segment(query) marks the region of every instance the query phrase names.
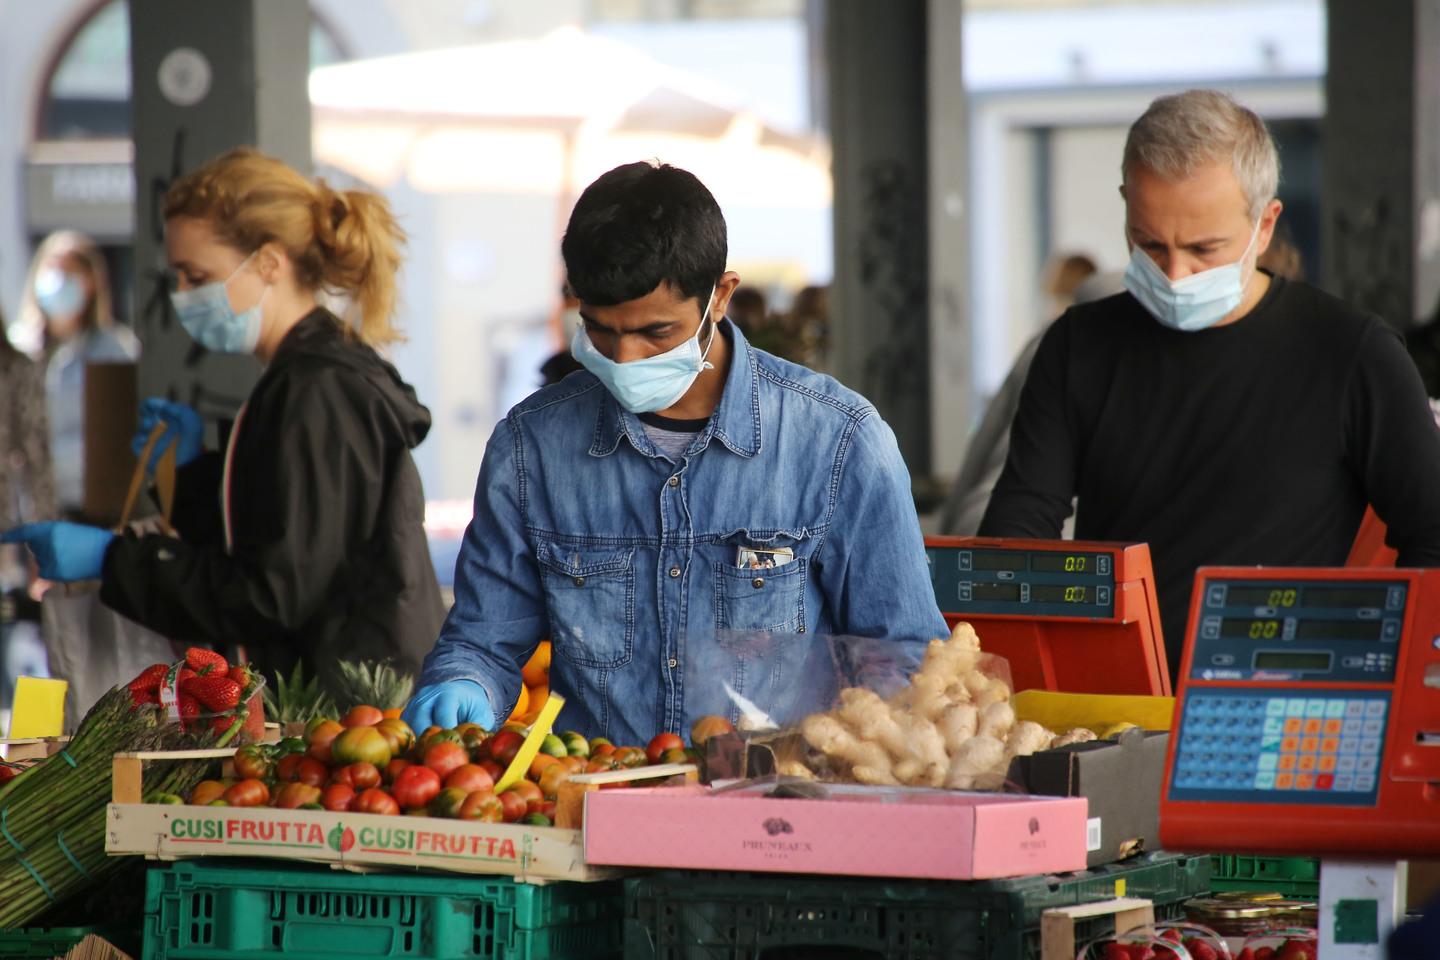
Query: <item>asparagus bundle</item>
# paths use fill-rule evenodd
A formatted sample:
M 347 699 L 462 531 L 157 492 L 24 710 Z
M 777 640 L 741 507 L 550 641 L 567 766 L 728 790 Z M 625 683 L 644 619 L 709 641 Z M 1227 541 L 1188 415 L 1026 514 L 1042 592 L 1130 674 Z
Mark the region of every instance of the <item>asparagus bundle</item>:
M 104 853 L 106 810 L 111 794 L 112 760 L 117 752 L 188 749 L 210 745 L 215 738 L 208 732 L 196 735 L 167 722 L 162 710 L 150 704 L 136 705 L 127 687 L 116 687 L 90 710 L 66 749 L 0 786 L 0 928 L 22 927 L 58 901 L 104 879 L 123 864 Z M 185 793 L 204 776 L 210 761 L 192 760 L 160 763 L 146 779 L 147 799 L 159 793 Z

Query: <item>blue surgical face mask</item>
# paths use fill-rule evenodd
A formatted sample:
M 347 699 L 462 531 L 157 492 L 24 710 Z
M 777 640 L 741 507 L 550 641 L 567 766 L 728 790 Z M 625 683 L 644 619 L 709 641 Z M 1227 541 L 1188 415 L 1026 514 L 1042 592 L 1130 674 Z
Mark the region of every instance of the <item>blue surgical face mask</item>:
M 606 357 L 595 348 L 583 326 L 578 326 L 572 341 L 572 356 L 597 377 L 624 408 L 634 413 L 656 412 L 671 407 L 683 397 L 703 369 L 713 368 L 706 358 L 717 334 L 713 323 L 703 352 L 699 343 L 700 332 L 705 328 L 714 294 L 713 288 L 695 335 L 671 350 L 657 356 L 618 363 Z
M 261 331 L 261 307 L 269 289 L 268 284 L 256 305 L 238 314 L 230 305 L 227 290 L 228 284 L 254 257 L 253 251 L 224 281 L 211 283 L 184 291 L 170 292 L 171 303 L 184 329 L 201 345 L 215 352 L 241 354 L 254 353 Z
M 73 273 L 54 267 L 46 267 L 38 271 L 35 276 L 33 293 L 37 304 L 47 316 L 67 318 L 77 315 L 84 309 L 87 299 L 87 292 L 81 279 Z
M 1172 281 L 1138 245 L 1134 247 L 1123 280 L 1125 288 L 1163 325 L 1184 332 L 1194 332 L 1212 327 L 1239 306 L 1244 296 L 1246 262 L 1258 236 L 1258 219 L 1247 247 L 1237 261 Z

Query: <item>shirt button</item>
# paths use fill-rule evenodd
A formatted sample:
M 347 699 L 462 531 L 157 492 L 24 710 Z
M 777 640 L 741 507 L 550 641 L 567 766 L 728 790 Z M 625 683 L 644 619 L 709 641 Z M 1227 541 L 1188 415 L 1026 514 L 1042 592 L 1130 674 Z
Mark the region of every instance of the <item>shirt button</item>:
M 576 576 L 573 578 L 573 582 L 576 587 L 580 587 L 584 586 L 585 582 L 585 578 L 582 576 Z
M 677 578 L 681 576 L 681 570 L 678 566 L 674 566 L 669 569 L 668 573 L 671 578 Z
M 765 583 L 764 578 L 755 578 L 752 582 L 752 587 L 756 589 L 760 589 L 764 587 Z
M 668 485 L 672 488 L 678 487 L 680 483 L 680 479 L 678 475 L 669 478 Z
M 676 668 L 678 665 L 678 660 L 674 658 L 670 658 L 668 662 L 669 667 L 672 669 Z
M 797 633 L 802 634 L 806 633 L 806 627 L 802 624 L 797 628 Z

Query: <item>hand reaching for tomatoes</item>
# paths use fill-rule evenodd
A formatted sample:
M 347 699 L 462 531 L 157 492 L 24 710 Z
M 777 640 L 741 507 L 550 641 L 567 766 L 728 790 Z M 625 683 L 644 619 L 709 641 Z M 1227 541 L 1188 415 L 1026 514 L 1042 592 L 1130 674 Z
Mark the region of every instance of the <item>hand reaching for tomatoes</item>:
M 461 679 L 429 685 L 418 691 L 405 708 L 403 718 L 412 730 L 422 731 L 434 726 L 449 729 L 464 723 L 473 723 L 488 731 L 495 727 L 495 719 L 493 709 L 484 688 L 474 681 Z

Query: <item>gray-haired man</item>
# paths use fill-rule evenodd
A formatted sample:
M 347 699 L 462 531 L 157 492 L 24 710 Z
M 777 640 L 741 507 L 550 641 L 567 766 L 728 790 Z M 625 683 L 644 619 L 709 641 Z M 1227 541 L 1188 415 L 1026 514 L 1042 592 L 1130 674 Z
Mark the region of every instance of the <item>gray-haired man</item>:
M 1123 294 L 1070 309 L 1044 336 L 1022 394 L 1006 465 L 979 531 L 986 536 L 1055 537 L 1078 495 L 1075 534 L 1081 539 L 1149 542 L 1152 549 L 1171 673 L 1178 671 L 1194 570 L 1203 564 L 1343 565 L 1367 504 L 1374 504 L 1404 565 L 1440 565 L 1440 441 L 1419 376 L 1396 334 L 1375 317 L 1304 284 L 1278 278 L 1256 268 L 1281 212 L 1276 149 L 1260 117 L 1219 92 L 1191 91 L 1156 100 L 1130 130 L 1122 167 L 1127 240 L 1132 252 Z

